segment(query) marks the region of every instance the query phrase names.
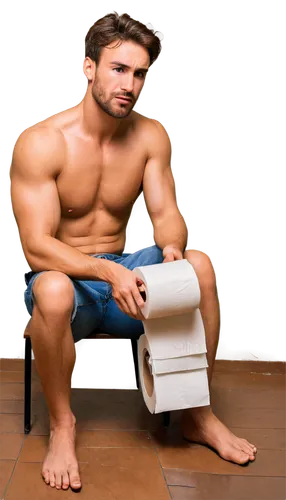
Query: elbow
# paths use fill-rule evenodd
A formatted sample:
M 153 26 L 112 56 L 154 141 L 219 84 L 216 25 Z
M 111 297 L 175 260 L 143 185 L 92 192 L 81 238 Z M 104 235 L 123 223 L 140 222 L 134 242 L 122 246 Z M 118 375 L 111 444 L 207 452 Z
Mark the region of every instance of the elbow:
M 21 243 L 20 239 L 18 239 L 18 242 L 20 253 L 24 262 L 29 269 L 33 270 L 33 258 L 30 251 L 29 251 L 27 243 Z
M 39 239 L 34 238 L 30 238 L 23 247 L 24 253 L 27 261 L 32 271 L 37 272 L 44 270 L 43 266 L 45 261 L 45 249 L 44 238 Z
M 40 263 L 39 258 L 37 253 L 30 250 L 29 251 L 24 251 L 24 252 L 26 260 L 29 266 L 33 272 L 38 272 L 43 270 L 42 266 Z
M 170 212 L 165 214 L 161 219 L 157 219 L 155 223 L 153 223 L 154 231 L 154 239 L 156 243 L 160 248 L 162 245 L 162 241 L 168 240 L 170 244 L 170 242 L 178 241 L 180 248 L 186 247 L 188 238 L 188 230 L 184 219 L 180 212 L 176 211 L 177 212 Z

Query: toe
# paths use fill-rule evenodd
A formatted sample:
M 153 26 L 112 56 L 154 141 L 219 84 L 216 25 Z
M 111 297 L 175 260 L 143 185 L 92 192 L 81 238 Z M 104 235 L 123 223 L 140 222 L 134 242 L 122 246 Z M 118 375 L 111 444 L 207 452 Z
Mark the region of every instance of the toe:
M 251 450 L 255 453 L 257 452 L 257 450 L 256 446 L 244 439 L 245 442 L 250 446 Z
M 242 450 L 232 446 L 231 448 L 222 455 L 224 459 L 235 462 L 236 463 L 241 465 L 248 462 L 249 460 L 249 454 L 242 451 Z
M 55 476 L 54 472 L 50 471 L 50 485 L 51 487 L 55 487 L 56 482 L 55 480 Z
M 64 489 L 68 489 L 69 485 L 69 478 L 67 472 L 63 474 L 62 487 Z
M 58 473 L 56 473 L 56 487 L 57 489 L 61 489 L 62 483 L 62 476 L 60 472 Z
M 237 451 L 237 453 L 235 455 L 235 461 L 239 464 L 244 464 L 248 462 L 249 460 L 249 454 L 242 451 Z
M 50 481 L 50 477 L 49 470 L 46 469 L 42 471 L 42 475 L 44 480 L 45 480 L 46 484 L 49 484 Z
M 255 459 L 255 454 L 253 448 L 250 443 L 246 440 L 245 439 L 241 439 L 240 442 L 240 448 L 243 452 L 248 454 L 251 461 Z
M 76 467 L 74 467 L 69 470 L 70 479 L 70 483 L 71 487 L 75 489 L 79 489 L 81 487 L 81 483 L 78 468 Z

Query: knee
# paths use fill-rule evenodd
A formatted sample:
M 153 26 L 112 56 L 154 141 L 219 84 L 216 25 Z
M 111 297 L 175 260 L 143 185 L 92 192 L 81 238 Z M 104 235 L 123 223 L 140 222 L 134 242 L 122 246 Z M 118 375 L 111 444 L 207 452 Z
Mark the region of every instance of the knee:
M 208 255 L 203 252 L 196 250 L 186 250 L 184 254 L 184 258 L 190 262 L 194 269 L 198 278 L 201 289 L 203 288 L 206 291 L 216 291 L 216 278 L 213 266 L 211 261 Z
M 33 285 L 33 295 L 35 304 L 42 310 L 43 310 L 55 313 L 72 312 L 74 301 L 74 289 L 70 278 L 64 273 L 56 271 L 48 271 L 39 275 L 36 279 Z

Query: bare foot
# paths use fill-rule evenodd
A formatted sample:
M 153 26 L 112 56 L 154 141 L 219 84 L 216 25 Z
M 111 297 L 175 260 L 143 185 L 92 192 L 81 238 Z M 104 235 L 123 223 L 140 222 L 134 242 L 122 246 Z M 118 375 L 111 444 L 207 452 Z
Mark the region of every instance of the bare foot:
M 239 464 L 242 464 L 255 460 L 255 455 L 257 451 L 256 447 L 245 439 L 235 436 L 213 413 L 210 407 L 201 407 L 185 410 L 183 413 L 182 423 L 183 435 L 185 439 L 191 441 L 209 445 L 216 450 L 223 459 Z
M 77 490 L 81 488 L 81 482 L 79 474 L 78 464 L 75 452 L 75 422 L 73 425 L 57 426 L 51 430 L 50 435 L 49 448 L 43 464 L 42 475 L 46 483 L 53 487 L 66 490 L 70 485 L 73 489 Z

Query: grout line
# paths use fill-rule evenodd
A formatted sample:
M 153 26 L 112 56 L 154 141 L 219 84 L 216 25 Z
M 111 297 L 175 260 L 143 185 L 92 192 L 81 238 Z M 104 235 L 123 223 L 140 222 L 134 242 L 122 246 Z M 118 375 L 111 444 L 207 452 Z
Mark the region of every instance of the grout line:
M 158 450 L 156 446 L 156 444 L 154 441 L 154 451 L 157 457 L 159 464 L 167 489 L 169 495 L 171 500 L 172 500 L 172 496 L 170 490 L 169 491 L 169 486 L 167 482 L 167 480 L 164 473 L 164 469 L 163 468 L 158 454 Z M 151 434 L 150 437 L 153 441 L 152 436 L 152 435 Z M 150 432 L 148 433 L 150 434 Z
M 28 436 L 24 434 L 24 437 L 23 442 L 18 453 L 18 455 L 15 461 L 15 463 L 11 474 L 8 482 L 4 491 L 4 495 L 2 500 L 5 500 L 5 497 L 8 490 L 9 486 L 12 481 L 12 479 L 17 463 L 18 463 L 19 457 L 23 448 L 25 440 L 27 437 Z

